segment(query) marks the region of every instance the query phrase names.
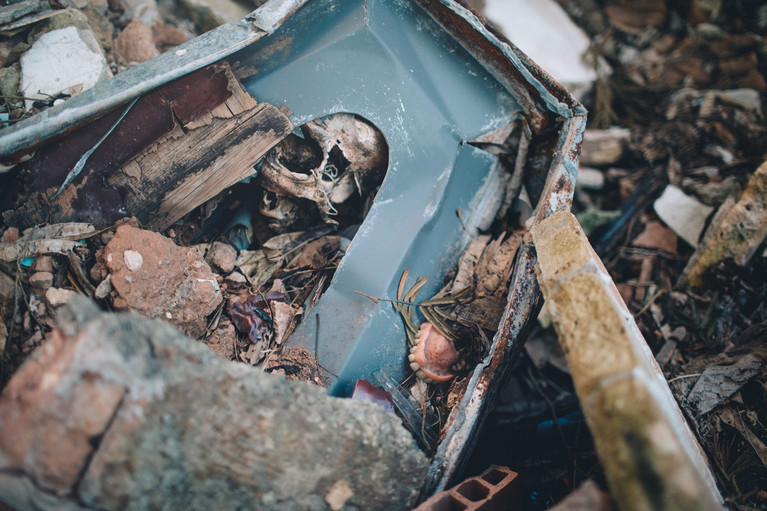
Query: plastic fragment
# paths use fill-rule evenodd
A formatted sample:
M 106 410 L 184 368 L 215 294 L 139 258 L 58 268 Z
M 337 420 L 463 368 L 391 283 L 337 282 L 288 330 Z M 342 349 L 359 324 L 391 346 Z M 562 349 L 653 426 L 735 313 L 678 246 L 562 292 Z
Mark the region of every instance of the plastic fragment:
M 420 405 L 408 392 L 403 389 L 401 385 L 384 371 L 380 370 L 373 374 L 380 386 L 391 394 L 393 404 L 403 417 L 411 430 L 422 444 L 430 448 L 435 445 L 438 439 L 437 433 L 438 420 L 432 409 L 427 407 L 425 410 L 419 410 Z
M 356 381 L 353 393 L 351 397 L 352 400 L 371 402 L 377 404 L 389 413 L 394 413 L 394 407 L 391 393 L 378 388 L 364 378 Z

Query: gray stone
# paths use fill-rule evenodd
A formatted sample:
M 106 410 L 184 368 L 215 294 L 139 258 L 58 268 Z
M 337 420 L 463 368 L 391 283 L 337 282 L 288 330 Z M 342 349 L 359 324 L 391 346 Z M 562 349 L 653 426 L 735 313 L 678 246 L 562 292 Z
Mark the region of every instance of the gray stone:
M 601 166 L 605 166 L 614 164 L 622 158 L 632 131 L 626 128 L 612 127 L 604 130 L 588 129 L 584 131 L 580 159 L 581 165 Z
M 226 361 L 161 321 L 144 319 L 131 314 L 101 313 L 88 300 L 78 297 L 59 311 L 57 328 L 11 380 L 0 397 L 0 501 L 17 509 L 268 509 L 291 510 L 327 509 L 326 496 L 343 484 L 343 509 L 409 509 L 424 477 L 428 462 L 395 415 L 386 413 L 373 404 L 328 397 L 322 388 L 291 381 L 241 364 Z
M 78 293 L 75 291 L 67 289 L 50 287 L 45 293 L 45 298 L 47 302 L 51 307 L 55 308 L 70 302 Z
M 14 98 L 9 100 L 12 104 L 20 104 L 20 100 L 18 98 L 21 94 L 19 89 L 21 76 L 19 64 L 15 64 L 10 66 L 0 69 L 0 94 L 6 98 Z
M 41 10 L 42 4 L 39 0 L 21 0 L 23 1 L 13 3 L 0 7 L 0 25 L 12 22 L 26 15 Z

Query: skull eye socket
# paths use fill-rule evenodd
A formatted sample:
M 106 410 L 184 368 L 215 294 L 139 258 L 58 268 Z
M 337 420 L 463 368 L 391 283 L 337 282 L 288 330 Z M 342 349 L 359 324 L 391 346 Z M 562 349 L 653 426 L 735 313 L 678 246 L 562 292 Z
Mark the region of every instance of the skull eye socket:
M 319 216 L 321 223 L 336 225 L 341 228 L 360 224 L 370 208 L 386 173 L 389 159 L 389 149 L 383 134 L 370 122 L 353 114 L 337 113 L 310 121 L 300 127 L 301 136 L 292 133 L 273 148 L 264 160 L 258 180 L 260 203 L 267 206 L 260 211 L 272 220 L 269 225 L 274 235 L 315 226 Z M 279 215 L 275 211 L 274 204 L 280 204 Z

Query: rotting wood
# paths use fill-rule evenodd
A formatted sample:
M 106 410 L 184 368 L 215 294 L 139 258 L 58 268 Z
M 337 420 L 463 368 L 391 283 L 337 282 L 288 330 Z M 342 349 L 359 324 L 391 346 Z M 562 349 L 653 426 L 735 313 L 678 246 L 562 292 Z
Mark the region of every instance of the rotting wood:
M 255 173 L 254 166 L 265 153 L 292 131 L 293 126 L 289 119 L 274 106 L 257 102 L 243 88 L 227 66 L 225 71 L 231 96 L 202 117 L 181 126 L 177 123 L 173 131 L 134 159 L 112 176 L 111 183 L 128 190 L 124 200 L 128 211 L 149 227 L 160 230 L 166 228 L 194 208 L 229 187 Z
M 231 98 L 202 118 L 183 127 L 177 126 L 173 132 L 130 162 L 112 177 L 111 184 L 128 189 L 125 199 L 126 209 L 144 224 L 155 229 L 164 229 L 196 207 L 225 189 L 255 173 L 254 166 L 262 156 L 293 129 L 292 123 L 275 106 L 257 103 L 240 86 L 232 75 L 229 82 L 237 87 Z
M 86 221 L 101 227 L 127 215 L 133 215 L 148 224 L 149 213 L 161 212 L 165 222 L 170 223 L 217 193 L 254 172 L 252 167 L 263 154 L 292 130 L 292 124 L 283 113 L 271 105 L 259 104 L 244 90 L 225 63 L 217 63 L 192 73 L 141 97 L 122 120 L 118 121 L 125 108 L 119 107 L 87 125 L 45 146 L 25 166 L 30 193 L 14 209 L 3 214 L 6 224 L 25 227 L 45 222 Z M 79 176 L 56 197 L 51 198 L 82 155 L 93 147 L 111 128 L 115 128 L 91 155 Z M 162 223 L 158 218 L 151 226 Z

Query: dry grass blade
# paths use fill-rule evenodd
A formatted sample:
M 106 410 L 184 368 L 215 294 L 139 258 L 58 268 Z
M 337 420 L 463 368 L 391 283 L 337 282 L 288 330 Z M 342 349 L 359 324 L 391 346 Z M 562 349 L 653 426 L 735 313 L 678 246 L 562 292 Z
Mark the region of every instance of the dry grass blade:
M 422 306 L 418 308 L 423 315 L 437 330 L 441 334 L 451 341 L 456 343 L 457 339 L 448 326 L 436 312 L 435 310 L 428 307 Z
M 406 280 L 409 274 L 409 270 L 405 270 L 402 275 L 398 285 L 397 298 L 397 300 L 402 300 L 402 296 Z
M 419 305 L 430 307 L 440 305 L 449 305 L 466 298 L 470 296 L 472 291 L 471 288 L 468 287 L 454 293 L 439 294 L 427 300 L 422 301 Z
M 407 302 L 413 303 L 419 291 L 427 282 L 428 278 L 422 276 L 417 279 L 415 284 L 411 288 L 404 297 L 404 301 Z

